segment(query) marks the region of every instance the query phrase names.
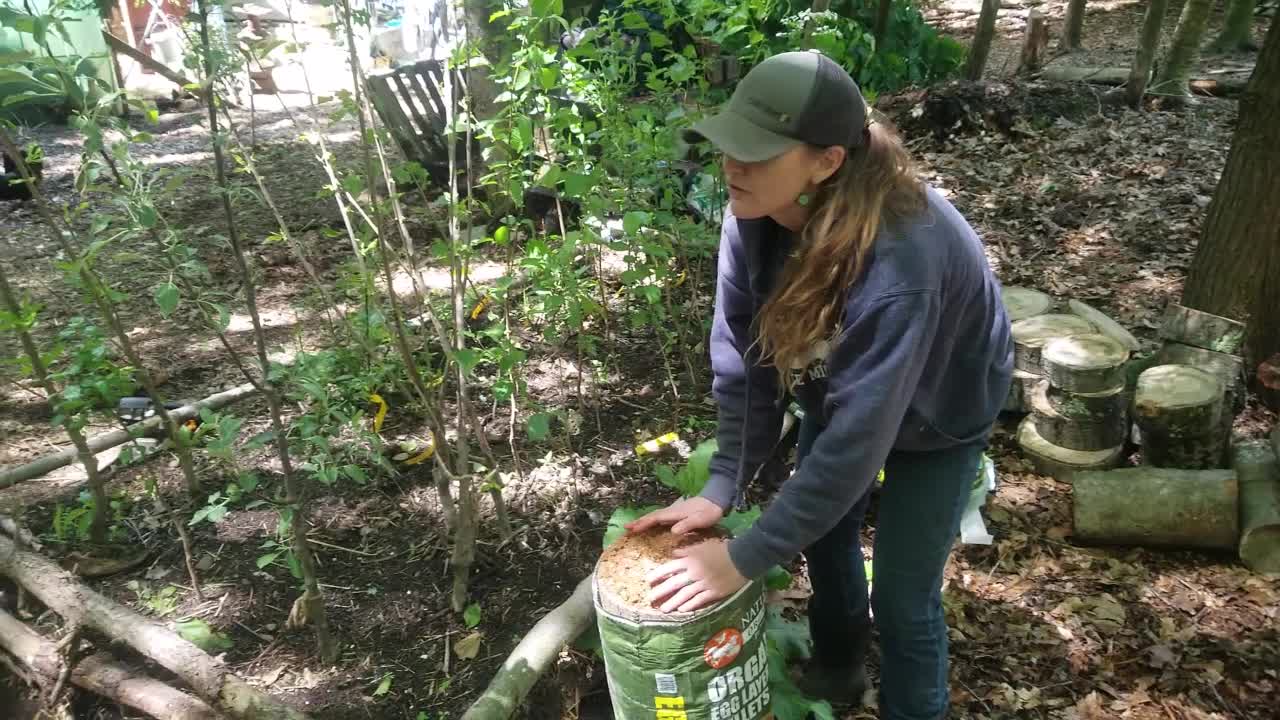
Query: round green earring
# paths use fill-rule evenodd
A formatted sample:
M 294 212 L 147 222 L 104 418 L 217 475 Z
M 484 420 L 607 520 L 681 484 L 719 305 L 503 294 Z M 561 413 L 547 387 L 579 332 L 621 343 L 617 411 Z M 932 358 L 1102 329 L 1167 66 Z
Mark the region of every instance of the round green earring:
M 807 193 L 801 193 L 796 199 L 797 204 L 803 207 L 809 205 L 812 199 L 811 195 Z

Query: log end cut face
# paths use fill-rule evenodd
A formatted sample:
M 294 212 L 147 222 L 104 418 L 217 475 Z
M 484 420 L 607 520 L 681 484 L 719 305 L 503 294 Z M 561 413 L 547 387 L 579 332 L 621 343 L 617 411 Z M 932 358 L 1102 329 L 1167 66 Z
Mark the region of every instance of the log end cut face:
M 1052 308 L 1052 300 L 1050 296 L 1042 292 L 1028 288 L 1010 286 L 1002 289 L 1002 300 L 1011 323 L 1046 313 Z
M 1148 369 L 1139 376 L 1134 398 L 1134 411 L 1144 416 L 1156 416 L 1164 411 L 1212 406 L 1223 395 L 1224 389 L 1220 380 L 1206 371 L 1186 365 L 1172 364 L 1156 366 Z
M 1045 346 L 1042 356 L 1044 362 L 1079 371 L 1098 370 L 1120 367 L 1128 360 L 1129 352 L 1120 342 L 1106 335 L 1096 333 L 1075 335 L 1053 339 Z
M 1010 326 L 1015 341 L 1029 347 L 1042 347 L 1054 339 L 1067 337 L 1075 335 L 1096 333 L 1096 329 L 1090 322 L 1076 315 L 1055 313 L 1039 315 L 1014 322 Z

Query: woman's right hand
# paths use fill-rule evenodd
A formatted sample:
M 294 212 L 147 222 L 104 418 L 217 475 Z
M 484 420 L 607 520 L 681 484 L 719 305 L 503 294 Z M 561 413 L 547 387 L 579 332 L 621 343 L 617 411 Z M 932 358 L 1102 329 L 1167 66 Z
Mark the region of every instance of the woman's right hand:
M 629 533 L 639 533 L 661 525 L 670 525 L 673 533 L 680 534 L 716 525 L 724 517 L 724 510 L 712 501 L 702 497 L 693 497 L 679 500 L 667 507 L 653 511 L 623 526 Z

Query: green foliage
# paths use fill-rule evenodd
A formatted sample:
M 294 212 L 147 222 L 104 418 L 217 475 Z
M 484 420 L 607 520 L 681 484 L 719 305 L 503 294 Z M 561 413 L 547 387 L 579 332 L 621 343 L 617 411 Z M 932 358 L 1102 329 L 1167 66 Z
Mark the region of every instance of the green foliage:
M 464 624 L 468 629 L 476 627 L 480 623 L 482 616 L 482 610 L 480 605 L 476 603 L 472 603 L 466 607 L 463 614 Z
M 669 466 L 659 465 L 655 470 L 661 483 L 679 492 L 683 497 L 692 497 L 700 494 L 710 477 L 709 466 L 711 459 L 718 447 L 715 439 L 711 438 L 701 442 L 687 460 L 685 466 L 678 471 L 673 471 Z
M 59 333 L 55 352 L 58 356 L 50 358 L 50 378 L 61 390 L 53 400 L 55 413 L 52 424 L 83 428 L 89 421 L 93 412 L 112 412 L 119 400 L 132 392 L 134 385 L 131 369 L 116 363 L 109 345 L 97 326 L 85 318 L 75 317 L 70 320 Z
M 163 617 L 175 611 L 178 605 L 177 586 L 167 585 L 159 590 L 154 590 L 137 580 L 131 580 L 125 585 L 138 596 L 138 600 L 150 610 L 156 617 Z
M 215 653 L 230 649 L 234 643 L 224 634 L 215 630 L 203 620 L 198 618 L 189 618 L 176 623 L 176 629 L 180 637 L 195 645 L 206 652 Z
M 607 547 L 626 533 L 625 525 L 661 507 L 656 505 L 648 505 L 641 507 L 635 507 L 625 506 L 615 509 L 608 520 L 602 546 Z

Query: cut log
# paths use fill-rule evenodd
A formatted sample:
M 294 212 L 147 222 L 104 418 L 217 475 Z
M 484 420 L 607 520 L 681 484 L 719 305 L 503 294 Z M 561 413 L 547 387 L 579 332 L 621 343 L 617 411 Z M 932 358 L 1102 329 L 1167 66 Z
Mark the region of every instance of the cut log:
M 305 720 L 307 716 L 254 688 L 187 640 L 79 583 L 75 577 L 44 557 L 18 548 L 9 537 L 0 535 L 0 573 L 16 581 L 48 607 L 70 623 L 97 631 L 126 644 L 175 675 L 215 709 L 232 718 L 247 720 Z
M 221 716 L 200 700 L 129 668 L 100 653 L 80 660 L 73 667 L 68 679 L 75 685 L 161 720 L 180 718 L 184 720 L 218 720 Z M 46 639 L 6 612 L 0 609 L 0 646 L 15 657 L 45 685 L 53 686 L 62 672 L 63 661 L 55 642 Z
M 1049 295 L 1034 289 L 1012 286 L 1003 288 L 1002 293 L 1002 300 L 1011 323 L 1047 313 L 1052 309 L 1053 301 Z
M 77 460 L 77 451 L 72 446 L 20 466 L 5 470 L 0 476 L 0 488 L 7 487 L 16 483 L 44 475 Z M 169 412 L 170 416 L 179 424 L 187 420 L 198 416 L 201 409 L 216 410 L 243 399 L 257 392 L 252 384 L 246 383 Z M 87 440 L 90 451 L 98 453 L 142 436 L 160 427 L 161 419 L 158 415 L 130 426 L 128 430 L 120 429 L 97 435 Z
M 511 717 L 520 706 L 538 678 L 554 661 L 563 649 L 591 625 L 594 615 L 591 577 L 587 576 L 568 599 L 541 619 L 521 641 L 504 662 L 485 690 L 463 716 L 461 720 L 505 720 Z
M 1246 327 L 1243 323 L 1176 304 L 1170 304 L 1166 310 L 1159 332 L 1160 338 L 1220 353 L 1234 354 L 1239 352 L 1244 342 Z
M 1252 571 L 1268 574 L 1280 574 L 1280 461 L 1268 440 L 1241 442 L 1232 448 L 1232 465 L 1240 484 L 1240 530 L 1239 553 L 1241 559 Z
M 1120 343 L 1131 352 L 1138 352 L 1140 348 L 1140 343 L 1128 330 L 1104 313 L 1079 300 L 1072 299 L 1067 302 L 1071 313 L 1081 316 L 1093 324 L 1100 333 L 1108 336 Z
M 1096 332 L 1096 328 L 1086 320 L 1076 315 L 1049 313 L 1035 316 L 1014 322 L 1011 327 L 1015 345 L 1015 367 L 1031 373 L 1042 374 L 1041 351 L 1046 344 L 1054 339 L 1080 334 L 1088 334 Z
M 1190 345 L 1169 341 L 1155 355 L 1159 364 L 1176 364 L 1189 365 L 1206 371 L 1218 377 L 1223 383 L 1226 392 L 1230 394 L 1226 406 L 1232 413 L 1239 412 L 1245 404 L 1245 379 L 1244 360 L 1239 356 L 1207 350 Z
M 1203 370 L 1186 365 L 1164 364 L 1149 368 L 1139 376 L 1133 404 L 1134 415 L 1145 436 L 1153 433 L 1174 437 L 1201 437 L 1212 434 L 1219 425 L 1223 409 L 1224 389 L 1222 382 L 1215 376 Z
M 1070 420 L 1095 423 L 1107 421 L 1118 418 L 1127 423 L 1129 403 L 1122 386 L 1098 393 L 1071 393 L 1050 386 L 1046 390 L 1047 401 L 1054 412 Z
M 1207 469 L 1222 467 L 1225 463 L 1230 431 L 1229 413 L 1224 417 L 1225 392 L 1221 381 L 1211 373 L 1186 365 L 1157 365 L 1140 374 L 1133 404 L 1134 420 L 1141 432 L 1143 464 L 1166 468 Z
M 1027 416 L 1019 426 L 1018 439 L 1021 449 L 1032 463 L 1038 473 L 1069 482 L 1081 471 L 1110 469 L 1119 465 L 1124 456 L 1124 448 L 1123 444 L 1113 448 L 1096 451 L 1079 451 L 1060 447 L 1049 442 L 1037 432 L 1033 417 Z
M 1081 472 L 1076 474 L 1073 489 L 1074 538 L 1090 543 L 1217 549 L 1235 549 L 1239 536 L 1239 483 L 1233 470 L 1185 470 L 1138 467 L 1101 472 Z
M 1042 67 L 1049 42 L 1049 29 L 1048 18 L 1040 9 L 1033 8 L 1027 18 L 1017 74 L 1030 73 L 1037 71 Z
M 1050 384 L 1054 387 L 1068 392 L 1083 393 L 1109 392 L 1125 385 L 1125 364 L 1129 357 L 1129 351 L 1119 342 L 1104 334 L 1084 334 L 1051 340 L 1042 350 L 1041 363 Z
M 1230 436 L 1220 427 L 1208 434 L 1200 436 L 1171 436 L 1139 426 L 1141 432 L 1142 464 L 1160 468 L 1209 469 L 1223 468 L 1226 463 Z
M 1125 85 L 1128 81 L 1131 72 L 1129 68 L 1084 66 L 1050 65 L 1042 70 L 1039 75 L 1041 79 L 1056 82 L 1083 82 L 1100 85 L 1115 86 Z M 1190 82 L 1190 87 L 1193 94 L 1226 97 L 1242 93 L 1246 88 L 1248 81 L 1248 73 L 1242 73 L 1238 75 L 1223 75 L 1216 78 L 1193 78 Z
M 1036 431 L 1042 438 L 1052 445 L 1070 450 L 1087 451 L 1109 450 L 1124 444 L 1128 433 L 1127 419 L 1124 414 L 1115 414 L 1095 420 L 1084 420 L 1066 417 L 1055 410 L 1048 398 L 1049 382 L 1041 381 L 1033 390 L 1031 395 L 1032 417 Z
M 1005 411 L 1026 413 L 1031 411 L 1029 400 L 1032 388 L 1044 378 L 1040 375 L 1016 369 L 1013 372 L 1013 377 L 1005 407 Z

